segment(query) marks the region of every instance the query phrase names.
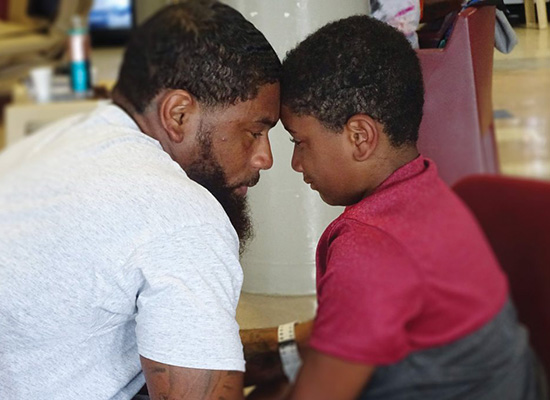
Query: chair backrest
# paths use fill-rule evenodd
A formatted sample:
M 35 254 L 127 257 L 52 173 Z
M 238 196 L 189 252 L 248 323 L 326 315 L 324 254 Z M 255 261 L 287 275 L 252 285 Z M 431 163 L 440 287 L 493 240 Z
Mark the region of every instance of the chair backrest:
M 464 176 L 479 173 L 498 173 L 498 164 L 493 123 L 492 98 L 492 76 L 495 21 L 495 6 L 485 6 L 478 8 L 467 8 L 458 14 L 452 32 L 445 48 L 441 49 L 421 49 L 417 51 L 421 64 L 425 87 L 424 116 L 420 127 L 418 147 L 424 155 L 434 160 L 444 181 L 451 185 Z
M 539 356 L 547 372 L 550 373 L 550 182 L 491 175 L 478 175 L 465 178 L 454 186 L 455 191 L 469 207 L 481 225 L 502 267 L 508 276 L 510 284 L 511 294 L 517 308 L 520 321 L 529 327 L 532 345 Z
M 6 20 L 8 16 L 8 0 L 0 0 L 0 20 Z

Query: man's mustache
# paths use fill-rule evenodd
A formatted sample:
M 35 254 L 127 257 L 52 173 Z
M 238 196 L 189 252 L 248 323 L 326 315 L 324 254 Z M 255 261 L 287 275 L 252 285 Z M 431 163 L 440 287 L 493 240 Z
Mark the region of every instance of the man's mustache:
M 235 185 L 233 185 L 227 189 L 231 190 L 244 186 L 250 187 L 254 186 L 259 182 L 260 178 L 260 174 L 258 171 L 254 176 L 247 180 Z

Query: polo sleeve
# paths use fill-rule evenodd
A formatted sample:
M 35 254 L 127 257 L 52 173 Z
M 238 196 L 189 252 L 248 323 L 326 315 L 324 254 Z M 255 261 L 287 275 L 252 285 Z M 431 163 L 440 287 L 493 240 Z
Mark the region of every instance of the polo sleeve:
M 137 301 L 136 333 L 139 355 L 162 363 L 189 368 L 244 371 L 244 360 L 238 325 L 235 318 L 243 277 L 238 254 L 238 240 L 235 233 L 225 226 L 205 225 L 186 227 L 173 234 L 158 238 L 137 250 L 133 258 L 134 268 L 138 268 L 143 276 L 143 285 L 138 294 Z
M 325 269 L 317 284 L 318 310 L 310 343 L 311 347 L 319 351 L 339 358 L 371 365 L 385 365 L 394 363 L 405 357 L 411 350 L 408 340 L 407 325 L 419 313 L 421 305 L 421 281 L 414 263 L 401 246 L 391 237 L 374 227 L 362 226 L 358 229 L 345 229 L 336 233 L 325 252 L 326 260 L 320 260 L 324 265 Z

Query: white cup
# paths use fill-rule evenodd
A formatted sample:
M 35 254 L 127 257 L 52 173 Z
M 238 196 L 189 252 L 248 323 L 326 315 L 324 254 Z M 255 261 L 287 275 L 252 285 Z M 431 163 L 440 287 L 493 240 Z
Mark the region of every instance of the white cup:
M 51 92 L 53 68 L 50 66 L 43 66 L 41 67 L 37 67 L 30 70 L 30 75 L 33 88 L 34 94 L 36 101 L 40 103 L 47 102 L 51 100 Z

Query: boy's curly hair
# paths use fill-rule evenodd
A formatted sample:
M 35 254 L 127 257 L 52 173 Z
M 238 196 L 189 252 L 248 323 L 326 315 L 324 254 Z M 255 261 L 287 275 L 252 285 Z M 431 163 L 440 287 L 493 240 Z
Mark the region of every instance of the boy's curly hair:
M 424 92 L 420 63 L 416 54 L 402 33 L 390 26 L 373 18 L 358 15 L 330 23 L 314 33 L 288 53 L 283 63 L 282 92 L 282 103 L 297 115 L 310 115 L 316 118 L 329 129 L 340 132 L 350 117 L 360 113 L 368 115 L 383 124 L 393 146 L 416 143 L 423 110 Z

